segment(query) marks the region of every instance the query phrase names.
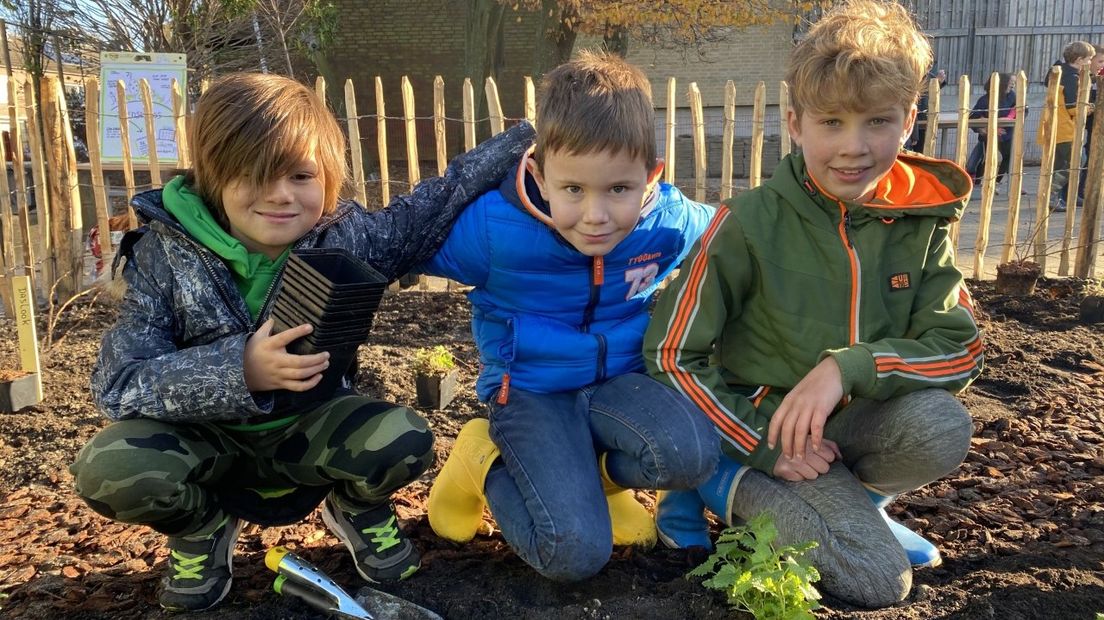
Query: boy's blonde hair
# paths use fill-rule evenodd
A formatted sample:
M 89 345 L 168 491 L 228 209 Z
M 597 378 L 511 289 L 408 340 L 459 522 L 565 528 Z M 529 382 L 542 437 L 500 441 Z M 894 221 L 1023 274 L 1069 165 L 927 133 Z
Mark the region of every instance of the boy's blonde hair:
M 554 69 L 542 78 L 536 113 L 537 138 L 534 158 L 542 170 L 546 153 L 557 151 L 572 154 L 585 154 L 604 151 L 627 152 L 630 157 L 641 159 L 650 172 L 657 160 L 653 108 L 650 85 L 646 77 L 639 69 L 614 55 L 584 51 L 577 58 Z
M 324 213 L 332 212 L 336 207 L 339 193 L 346 179 L 345 138 L 332 114 L 311 89 L 289 78 L 270 74 L 240 73 L 225 76 L 214 82 L 198 100 L 189 134 L 193 167 L 186 182 L 199 194 L 218 221 L 225 226 L 226 220 L 222 199 L 223 190 L 234 181 L 242 178 L 253 187 L 260 188 L 270 181 L 289 173 L 297 163 L 312 155 L 316 156 L 324 190 Z
M 930 42 L 920 31 L 910 13 L 898 3 L 874 0 L 852 0 L 831 9 L 811 27 L 807 35 L 793 51 L 786 76 L 791 90 L 792 107 L 799 117 L 805 109 L 817 111 L 842 110 L 857 111 L 881 104 L 898 104 L 906 109 L 915 104 L 933 60 Z
M 1077 40 L 1066 45 L 1062 52 L 1063 58 L 1066 63 L 1071 64 L 1085 58 L 1091 58 L 1096 54 L 1096 50 L 1092 44 L 1082 40 Z

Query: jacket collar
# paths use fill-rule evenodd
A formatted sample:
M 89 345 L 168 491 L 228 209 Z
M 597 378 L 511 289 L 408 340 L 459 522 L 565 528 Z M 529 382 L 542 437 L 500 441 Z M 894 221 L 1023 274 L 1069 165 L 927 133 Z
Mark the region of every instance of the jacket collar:
M 955 220 L 959 219 L 964 211 L 972 189 L 972 182 L 968 174 L 952 161 L 925 157 L 918 154 L 903 152 L 896 159 L 887 181 L 880 184 L 877 196 L 867 204 L 845 201 L 824 191 L 809 174 L 802 155 L 798 153 L 789 155 L 780 163 L 778 172 L 764 185 L 788 197 L 799 191 L 810 199 L 827 214 L 837 214 L 842 204 L 854 220 L 873 218 L 892 220 L 907 216 L 934 216 Z M 799 213 L 808 219 L 812 214 L 798 208 Z

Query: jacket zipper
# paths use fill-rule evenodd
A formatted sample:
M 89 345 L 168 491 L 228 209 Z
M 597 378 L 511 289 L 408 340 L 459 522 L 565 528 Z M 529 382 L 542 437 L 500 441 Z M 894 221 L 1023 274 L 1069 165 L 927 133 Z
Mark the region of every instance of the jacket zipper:
M 594 311 L 599 301 L 601 287 L 604 283 L 604 261 L 602 256 L 595 256 L 592 260 L 592 268 L 590 272 L 590 292 L 588 301 L 584 311 L 581 331 L 588 333 L 594 317 Z M 595 381 L 600 381 L 605 378 L 606 370 L 606 341 L 603 334 L 594 334 L 598 348 Z
M 849 297 L 849 345 L 855 345 L 859 339 L 859 329 L 861 290 L 861 263 L 851 237 L 851 217 L 844 204 L 840 202 L 838 203 L 841 213 L 841 219 L 839 227 L 839 233 L 849 260 L 851 279 L 851 289 Z

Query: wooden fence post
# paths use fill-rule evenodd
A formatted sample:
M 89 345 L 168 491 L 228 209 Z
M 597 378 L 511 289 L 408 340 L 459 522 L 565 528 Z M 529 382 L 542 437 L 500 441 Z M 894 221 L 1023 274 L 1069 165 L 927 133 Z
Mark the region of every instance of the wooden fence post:
M 1084 278 L 1094 277 L 1100 236 L 1099 228 L 1101 211 L 1104 207 L 1104 139 L 1096 139 L 1091 142 L 1086 180 L 1085 202 L 1080 227 L 1078 252 L 1074 270 L 1075 277 Z M 1099 138 L 1104 138 L 1104 112 L 1104 88 L 1098 88 L 1095 105 L 1098 112 L 1094 114 L 1092 131 Z
M 34 290 L 29 276 L 15 276 L 12 281 L 12 289 L 16 311 L 12 315 L 16 322 L 20 356 L 20 366 L 22 371 L 35 374 L 36 394 L 38 402 L 42 400 L 42 381 L 38 345 L 36 333 Z
M 1008 199 L 1008 215 L 1000 263 L 1005 263 L 1013 260 L 1019 224 L 1019 213 L 1023 180 L 1023 161 L 1024 153 L 1027 80 L 1024 72 L 1020 71 L 1016 77 L 1016 115 L 1013 130 L 1011 161 L 1008 172 L 1009 176 Z
M 757 188 L 762 182 L 762 164 L 764 140 L 765 105 L 765 82 L 759 80 L 754 95 L 754 101 L 752 125 L 752 137 L 750 159 L 749 188 Z
M 174 77 L 171 83 L 174 126 L 174 132 L 177 146 L 178 168 L 187 169 L 191 167 L 187 125 L 187 103 L 179 83 Z
M 65 300 L 78 293 L 83 283 L 82 221 L 75 155 L 66 104 L 61 84 L 54 76 L 45 76 L 42 81 L 43 115 L 45 134 L 49 143 L 48 162 L 51 172 L 49 178 L 54 197 L 53 237 L 58 253 L 59 270 L 57 288 L 59 300 Z
M 670 184 L 675 184 L 676 166 L 676 123 L 677 107 L 676 80 L 673 76 L 668 78 L 667 93 L 665 160 L 664 181 Z
M 438 176 L 443 176 L 448 164 L 446 123 L 445 118 L 445 95 L 443 76 L 437 75 L 434 80 L 433 100 L 434 120 L 434 130 Z
M 89 77 L 85 79 L 86 107 L 85 111 L 87 143 L 89 153 L 91 181 L 95 203 L 95 209 L 101 255 L 105 265 L 109 270 L 114 253 L 114 247 L 111 236 L 110 221 L 101 157 L 102 150 L 100 142 L 99 103 L 100 89 L 97 77 Z
M 535 126 L 536 122 L 536 102 L 534 82 L 530 76 L 524 76 L 525 103 L 524 106 L 525 117 L 529 122 Z
M 14 316 L 15 308 L 11 284 L 14 273 L 15 255 L 15 242 L 11 203 L 11 196 L 7 179 L 6 166 L 0 175 L 0 298 L 6 318 Z
M 975 279 L 981 279 L 983 275 L 985 253 L 987 249 L 992 208 L 995 190 L 999 153 L 997 148 L 998 138 L 997 130 L 998 126 L 998 114 L 1000 98 L 994 94 L 1002 92 L 999 82 L 999 74 L 995 72 L 990 76 L 989 92 L 995 95 L 990 96 L 986 129 L 986 154 L 984 165 L 981 210 L 979 225 L 974 250 L 974 275 Z
M 472 150 L 476 144 L 475 110 L 474 109 L 474 89 L 470 79 L 465 77 L 462 88 L 463 108 L 464 142 L 464 148 L 465 152 Z
M 1042 273 L 1046 274 L 1046 246 L 1049 218 L 1049 209 L 1050 195 L 1053 178 L 1056 141 L 1056 113 L 1058 106 L 1058 88 L 1061 77 L 1061 67 L 1052 65 L 1049 75 L 1042 120 L 1039 130 L 1041 134 L 1042 156 L 1037 194 L 1035 228 L 1033 232 L 1034 261 L 1040 265 Z
M 403 76 L 401 80 L 401 91 L 403 107 L 407 157 L 408 165 L 408 182 L 411 190 L 420 180 L 420 167 L 417 140 L 414 93 L 410 82 L 407 76 Z
M 695 170 L 695 199 L 699 202 L 706 202 L 706 186 L 707 168 L 705 135 L 703 105 L 700 91 L 696 81 L 689 84 L 688 97 L 692 120 Z
M 504 132 L 504 117 L 498 90 L 497 85 L 493 77 L 487 77 L 485 84 L 485 94 L 487 99 L 490 120 L 491 136 Z
M 792 148 L 788 125 L 788 114 L 790 107 L 790 90 L 788 84 L 784 81 L 780 81 L 779 98 L 780 132 L 780 159 L 791 153 Z
M 128 228 L 132 229 L 137 228 L 137 218 L 130 203 L 135 193 L 135 185 L 129 134 L 129 125 L 126 92 L 126 84 L 119 79 L 116 83 L 116 97 L 120 131 L 120 138 L 122 150 L 123 169 L 127 195 L 127 206 L 129 222 Z
M 366 207 L 368 206 L 365 184 L 365 174 L 363 162 L 361 141 L 359 127 L 359 119 L 356 102 L 355 89 L 352 79 L 346 79 L 344 86 L 344 92 L 347 126 L 350 148 L 350 156 L 352 168 L 355 198 L 358 202 Z M 388 199 L 385 194 L 384 205 Z
M 390 190 L 389 163 L 387 139 L 386 116 L 384 96 L 381 76 L 375 76 L 375 91 L 377 122 L 377 145 L 379 157 L 381 192 L 382 203 L 385 207 L 390 202 Z
M 1070 251 L 1077 211 L 1077 200 L 1080 190 L 1081 155 L 1083 151 L 1085 130 L 1089 106 L 1090 88 L 1092 84 L 1088 65 L 1083 65 L 1080 70 L 1078 91 L 1076 99 L 1076 113 L 1068 179 L 1066 203 L 1067 207 L 1058 271 L 1059 276 L 1068 276 L 1070 269 Z
M 961 167 L 965 168 L 968 154 L 967 150 L 969 134 L 968 123 L 971 110 L 971 85 L 969 76 L 964 74 L 959 77 L 959 91 L 957 129 L 957 141 L 955 155 L 955 161 Z M 951 243 L 957 254 L 959 243 L 960 221 L 954 221 L 950 227 Z
M 328 107 L 326 92 L 326 80 L 324 76 L 320 75 L 316 77 L 314 88 L 315 93 L 321 102 Z
M 929 157 L 934 155 L 935 142 L 938 131 L 938 121 L 940 106 L 940 85 L 937 78 L 933 78 L 929 80 L 929 92 L 927 116 L 927 122 L 925 134 L 925 143 L 923 146 L 923 154 Z
M 139 80 L 140 96 L 143 104 L 144 122 L 146 134 L 147 160 L 152 187 L 156 188 L 163 186 L 160 171 L 159 159 L 157 149 L 157 140 L 151 90 L 147 79 L 143 78 Z
M 724 114 L 722 137 L 722 164 L 720 192 L 720 200 L 724 201 L 733 195 L 733 179 L 734 157 L 732 150 L 734 141 L 736 104 L 736 88 L 733 80 L 727 80 L 725 88 L 725 95 Z

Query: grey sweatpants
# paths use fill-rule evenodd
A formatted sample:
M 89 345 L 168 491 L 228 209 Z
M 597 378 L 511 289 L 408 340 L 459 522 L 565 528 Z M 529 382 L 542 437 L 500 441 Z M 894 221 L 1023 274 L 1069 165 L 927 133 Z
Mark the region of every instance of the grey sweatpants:
M 756 470 L 748 471 L 737 486 L 732 503 L 733 516 L 746 521 L 766 511 L 775 522 L 781 544 L 795 544 L 813 540 L 819 545 L 806 556 L 821 573 L 821 587 L 836 598 L 864 607 L 885 607 L 905 599 L 912 585 L 911 564 L 867 494 L 866 487 L 886 496 L 914 490 L 955 470 L 965 458 L 973 428 L 968 413 L 955 397 L 942 389 L 927 389 L 886 401 L 857 399 L 828 419 L 824 435 L 838 444 L 843 456 L 842 463 L 833 463 L 829 472 L 811 481 L 790 482 L 774 478 Z

